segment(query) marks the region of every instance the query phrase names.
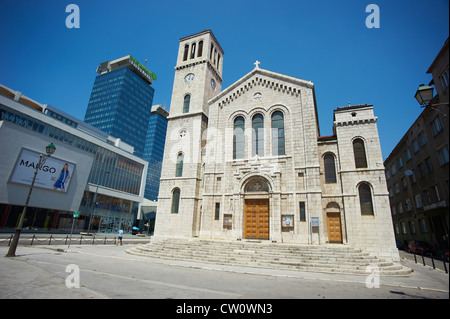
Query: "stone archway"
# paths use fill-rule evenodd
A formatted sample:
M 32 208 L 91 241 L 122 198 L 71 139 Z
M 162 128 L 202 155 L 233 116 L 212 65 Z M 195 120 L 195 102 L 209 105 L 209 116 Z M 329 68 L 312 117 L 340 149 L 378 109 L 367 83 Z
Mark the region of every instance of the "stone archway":
M 249 239 L 269 239 L 270 235 L 270 213 L 269 196 L 270 186 L 267 180 L 260 176 L 253 176 L 245 183 L 244 188 L 244 238 Z

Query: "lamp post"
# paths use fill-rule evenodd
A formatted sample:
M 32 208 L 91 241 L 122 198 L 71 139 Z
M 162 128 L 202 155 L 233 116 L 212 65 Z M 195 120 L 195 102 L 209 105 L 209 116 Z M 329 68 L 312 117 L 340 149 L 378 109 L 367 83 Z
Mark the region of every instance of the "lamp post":
M 13 240 L 10 246 L 7 255 L 4 257 L 15 257 L 15 253 L 18 243 L 22 229 L 24 218 L 26 213 L 30 198 L 36 178 L 39 170 L 44 164 L 47 159 L 55 152 L 56 148 L 51 142 L 50 144 L 46 146 L 46 155 L 40 154 L 38 165 L 36 167 L 33 178 L 23 210 L 17 227 L 14 235 Z
M 423 107 L 424 107 L 428 106 L 433 98 L 433 87 L 428 86 L 423 84 L 420 84 L 415 94 L 415 97 L 419 104 Z

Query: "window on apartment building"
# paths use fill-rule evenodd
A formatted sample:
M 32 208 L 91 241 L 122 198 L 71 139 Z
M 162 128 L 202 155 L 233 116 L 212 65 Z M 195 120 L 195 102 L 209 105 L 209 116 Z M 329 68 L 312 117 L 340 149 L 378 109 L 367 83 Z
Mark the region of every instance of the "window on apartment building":
M 415 234 L 416 232 L 415 225 L 414 221 L 409 221 L 409 226 L 410 232 L 411 234 Z
M 433 136 L 435 136 L 439 134 L 443 129 L 442 123 L 440 118 L 438 115 L 432 122 L 431 124 Z
M 407 234 L 406 228 L 406 224 L 403 222 L 402 221 L 401 226 L 402 234 Z
M 410 199 L 406 199 L 405 203 L 406 207 L 406 211 L 410 211 L 412 210 L 412 206 L 411 201 Z
M 447 145 L 442 148 L 438 150 L 439 162 L 440 160 L 441 167 L 449 162 L 449 149 L 448 145 Z
M 416 194 L 415 197 L 416 208 L 420 208 L 422 207 L 422 203 L 420 194 Z
M 432 162 L 430 157 L 428 157 L 425 161 L 425 163 L 427 168 L 427 172 L 430 173 L 434 170 L 433 169 Z
M 403 207 L 402 203 L 399 203 L 398 206 L 398 210 L 399 214 L 402 214 L 403 212 Z
M 399 157 L 397 160 L 397 162 L 399 170 L 403 167 L 403 162 L 402 157 Z
M 396 208 L 394 204 L 392 207 L 391 205 L 391 210 L 392 216 L 396 215 L 397 211 L 396 213 Z
M 414 141 L 413 139 L 413 145 L 414 153 L 417 153 L 419 150 L 419 144 L 416 138 Z
M 428 233 L 428 231 L 425 219 L 419 219 L 419 225 L 421 233 Z
M 405 155 L 406 161 L 412 160 L 410 159 L 412 158 L 411 153 L 409 147 L 407 150 L 406 148 Z
M 443 92 L 449 85 L 449 69 L 447 66 L 447 68 L 442 74 L 439 78 L 441 83 L 442 88 Z
M 426 143 L 426 139 L 425 135 L 423 131 L 422 130 L 419 134 L 419 139 L 420 145 L 421 147 L 425 145 Z

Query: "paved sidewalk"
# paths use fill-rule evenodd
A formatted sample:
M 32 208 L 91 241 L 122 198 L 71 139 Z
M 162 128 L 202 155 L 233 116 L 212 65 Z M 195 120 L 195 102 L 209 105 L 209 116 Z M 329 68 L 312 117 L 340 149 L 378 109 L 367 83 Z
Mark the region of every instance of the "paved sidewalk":
M 368 289 L 366 284 L 367 276 L 316 273 L 187 262 L 181 261 L 165 260 L 127 254 L 125 250 L 134 246 L 124 244 L 123 246 L 103 245 L 72 245 L 69 251 L 64 251 L 68 246 L 18 246 L 17 257 L 11 258 L 4 257 L 8 247 L 0 247 L 0 298 L 83 298 L 181 298 L 190 299 L 283 298 L 416 298 L 449 299 L 449 276 L 443 272 L 403 259 L 402 264 L 415 270 L 411 275 L 403 277 L 380 277 L 379 288 Z M 70 264 L 80 268 L 81 287 L 77 289 L 69 289 L 66 284 L 71 272 L 67 268 Z

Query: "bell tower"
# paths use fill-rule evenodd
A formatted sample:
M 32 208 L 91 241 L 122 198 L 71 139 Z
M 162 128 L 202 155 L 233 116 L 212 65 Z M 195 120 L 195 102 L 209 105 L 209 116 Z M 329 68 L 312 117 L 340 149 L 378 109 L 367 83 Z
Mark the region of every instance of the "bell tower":
M 211 30 L 206 30 L 180 39 L 169 115 L 160 183 L 158 202 L 157 218 L 155 228 L 155 238 L 174 237 L 192 237 L 197 236 L 200 228 L 200 213 L 202 205 L 202 148 L 206 143 L 206 130 L 208 126 L 208 100 L 220 93 L 222 84 L 223 51 Z
M 173 90 L 171 104 L 170 108 L 172 116 L 189 113 L 204 111 L 207 113 L 207 101 L 216 95 L 221 92 L 222 79 L 223 57 L 224 52 L 213 34 L 210 30 L 206 30 L 199 33 L 186 37 L 180 39 Z M 185 98 L 188 93 L 190 95 L 189 108 L 185 105 Z

